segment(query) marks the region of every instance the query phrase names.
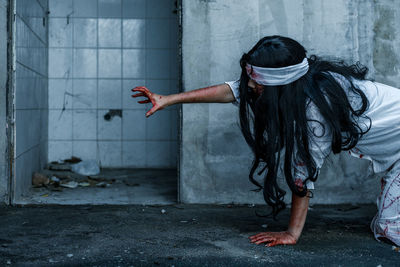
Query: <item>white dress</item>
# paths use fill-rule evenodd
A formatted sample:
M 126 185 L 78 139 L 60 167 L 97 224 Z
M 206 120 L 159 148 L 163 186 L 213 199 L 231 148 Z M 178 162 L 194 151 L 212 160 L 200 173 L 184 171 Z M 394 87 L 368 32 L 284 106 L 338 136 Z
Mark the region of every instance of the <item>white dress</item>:
M 378 207 L 378 212 L 371 224 L 371 228 L 374 233 L 376 238 L 385 237 L 389 239 L 400 246 L 400 89 L 396 88 L 376 82 L 353 80 L 353 83 L 364 92 L 369 101 L 369 107 L 364 114 L 372 120 L 362 117 L 357 120 L 359 126 L 364 129 L 371 126 L 370 130 L 360 138 L 356 146 L 348 152 L 354 157 L 367 159 L 372 162 L 374 172 L 386 172 L 382 180 L 382 191 L 377 201 Z M 308 123 L 310 131 L 314 131 L 318 137 L 313 136 L 309 141 L 310 152 L 319 171 L 324 161 L 331 151 L 331 133 L 318 109 L 314 103 L 310 102 L 306 111 L 307 118 L 310 120 L 316 120 L 325 125 L 325 132 L 323 132 L 322 127 L 319 123 L 312 121 Z M 358 97 L 348 90 L 349 86 L 348 81 L 338 74 L 331 73 L 346 91 L 349 101 L 353 108 L 358 109 L 360 102 Z M 295 162 L 293 172 L 296 185 L 299 184 L 307 178 L 307 170 L 302 162 Z M 237 102 L 239 102 L 239 81 L 226 82 L 230 87 Z M 310 189 L 314 189 L 313 183 L 309 182 L 306 186 Z

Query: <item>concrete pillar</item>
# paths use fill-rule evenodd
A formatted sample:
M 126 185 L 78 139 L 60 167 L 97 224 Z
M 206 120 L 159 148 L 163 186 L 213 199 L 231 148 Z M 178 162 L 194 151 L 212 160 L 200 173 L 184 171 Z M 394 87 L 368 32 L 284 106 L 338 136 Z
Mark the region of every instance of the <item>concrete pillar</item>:
M 8 37 L 7 26 L 7 22 L 8 14 L 7 16 L 8 2 L 10 1 L 4 0 L 0 0 L 0 65 L 0 152 L 0 205 L 6 203 L 7 203 L 8 177 L 7 167 L 8 165 L 8 156 L 6 152 L 7 148 L 6 117 L 6 110 L 7 104 L 6 99 L 7 89 L 6 91 L 7 81 L 7 41 Z

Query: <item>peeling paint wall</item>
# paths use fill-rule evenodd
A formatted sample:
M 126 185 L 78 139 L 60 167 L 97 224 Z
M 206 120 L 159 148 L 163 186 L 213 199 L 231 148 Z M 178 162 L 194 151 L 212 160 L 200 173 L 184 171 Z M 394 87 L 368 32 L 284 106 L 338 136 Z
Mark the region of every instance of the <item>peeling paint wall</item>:
M 362 0 L 301 0 L 251 0 L 247 1 L 229 0 L 185 0 L 182 7 L 183 21 L 183 86 L 185 91 L 238 78 L 240 71 L 238 62 L 243 52 L 247 52 L 262 36 L 278 34 L 288 36 L 297 40 L 305 46 L 309 55 L 314 54 L 329 57 L 338 57 L 350 62 L 359 61 L 370 68 L 370 78 L 393 86 L 400 87 L 399 61 L 400 57 L 400 3 L 395 0 L 378 0 L 374 1 Z M 189 203 L 264 203 L 261 194 L 249 191 L 255 187 L 248 181 L 248 172 L 252 156 L 239 130 L 238 109 L 230 104 L 198 104 L 194 105 L 183 105 L 182 125 L 181 167 L 181 201 Z M 371 175 L 368 161 L 355 159 L 345 153 L 328 158 L 321 172 L 311 203 L 373 203 L 379 192 L 379 175 Z

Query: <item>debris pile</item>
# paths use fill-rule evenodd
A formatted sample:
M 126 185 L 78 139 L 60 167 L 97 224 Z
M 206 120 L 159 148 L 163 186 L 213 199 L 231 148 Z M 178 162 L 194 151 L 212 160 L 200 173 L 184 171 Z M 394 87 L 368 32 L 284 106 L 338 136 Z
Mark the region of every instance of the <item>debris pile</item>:
M 93 175 L 97 175 L 100 173 L 100 169 L 96 161 L 97 160 L 85 160 L 87 161 L 82 161 L 71 166 L 71 170 L 76 173 L 83 175 L 88 175 L 86 176 Z
M 66 188 L 73 189 L 79 187 L 108 187 L 117 180 L 115 179 L 108 179 L 97 176 L 100 172 L 100 168 L 95 160 L 87 160 L 83 161 L 79 158 L 75 157 L 65 160 L 52 162 L 48 164 L 47 168 L 40 173 L 36 171 L 32 176 L 32 184 L 34 188 L 44 187 L 52 191 L 62 191 Z
M 48 185 L 50 182 L 49 178 L 45 175 L 37 172 L 35 172 L 32 177 L 32 183 L 34 187 L 39 187 Z

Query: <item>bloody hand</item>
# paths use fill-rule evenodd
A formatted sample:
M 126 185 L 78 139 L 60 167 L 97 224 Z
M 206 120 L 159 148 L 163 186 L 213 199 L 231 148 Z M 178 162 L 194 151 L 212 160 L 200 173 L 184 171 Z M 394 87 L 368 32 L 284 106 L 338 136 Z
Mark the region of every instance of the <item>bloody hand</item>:
M 253 236 L 249 236 L 250 242 L 254 243 L 258 245 L 263 243 L 267 243 L 266 246 L 271 247 L 277 245 L 292 245 L 296 244 L 297 240 L 290 232 L 287 231 L 283 232 L 263 232 Z
M 141 104 L 152 103 L 153 107 L 146 113 L 146 117 L 150 116 L 157 111 L 162 109 L 165 107 L 164 98 L 166 97 L 153 93 L 145 87 L 144 86 L 140 86 L 132 89 L 133 92 L 139 92 L 136 94 L 131 96 L 135 98 L 138 97 L 146 97 L 147 99 L 137 102 Z

